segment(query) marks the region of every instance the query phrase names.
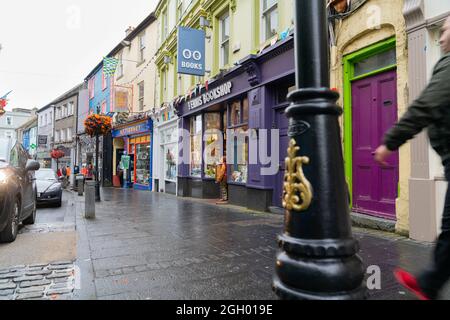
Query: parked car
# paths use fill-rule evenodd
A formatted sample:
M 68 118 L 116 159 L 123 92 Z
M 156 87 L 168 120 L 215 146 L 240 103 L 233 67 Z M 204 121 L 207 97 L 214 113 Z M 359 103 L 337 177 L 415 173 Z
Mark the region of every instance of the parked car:
M 35 174 L 36 179 L 37 189 L 37 204 L 55 204 L 60 207 L 62 202 L 62 185 L 59 180 L 55 172 L 51 169 L 41 169 Z
M 10 139 L 0 138 L 0 242 L 13 242 L 16 238 L 18 231 L 19 224 L 34 224 L 36 217 L 36 198 L 37 190 L 34 176 L 34 172 L 39 170 L 40 166 L 39 162 L 29 159 L 28 153 L 19 142 Z

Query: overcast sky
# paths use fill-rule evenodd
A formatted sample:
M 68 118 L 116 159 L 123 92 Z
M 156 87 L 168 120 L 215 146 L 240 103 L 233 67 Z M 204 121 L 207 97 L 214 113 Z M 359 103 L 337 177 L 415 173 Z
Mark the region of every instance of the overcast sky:
M 88 74 L 125 36 L 125 31 L 128 26 L 136 26 L 155 9 L 158 0 L 133 0 L 129 1 L 119 0 L 0 0 L 0 43 L 2 47 L 0 51 L 0 96 L 13 89 L 7 109 L 16 108 L 40 108 L 83 81 Z

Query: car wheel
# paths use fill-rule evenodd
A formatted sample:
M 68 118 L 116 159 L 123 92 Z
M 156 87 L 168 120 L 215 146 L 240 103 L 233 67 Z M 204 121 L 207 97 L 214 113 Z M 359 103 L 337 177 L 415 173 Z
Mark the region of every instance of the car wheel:
M 8 224 L 2 232 L 0 232 L 0 242 L 4 243 L 7 242 L 14 242 L 17 236 L 19 224 L 20 208 L 20 203 L 18 199 L 16 199 L 13 205 L 9 214 Z
M 33 225 L 35 223 L 36 219 L 36 202 L 35 200 L 33 210 L 30 216 L 24 220 L 23 219 L 23 224 L 26 225 Z

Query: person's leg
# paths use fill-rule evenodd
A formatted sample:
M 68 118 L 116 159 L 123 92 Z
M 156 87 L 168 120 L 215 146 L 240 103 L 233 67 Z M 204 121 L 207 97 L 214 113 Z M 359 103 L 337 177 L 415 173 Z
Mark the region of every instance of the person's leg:
M 418 283 L 425 293 L 432 299 L 436 298 L 439 292 L 445 284 L 450 278 L 450 185 L 447 190 L 442 221 L 441 233 L 438 238 L 434 252 L 434 259 L 430 268 L 421 274 L 418 278 Z M 447 162 L 445 168 L 446 180 L 450 182 L 450 162 Z
M 223 182 L 222 183 L 223 192 L 222 195 L 222 200 L 224 201 L 228 201 L 228 185 L 226 181 L 225 181 Z

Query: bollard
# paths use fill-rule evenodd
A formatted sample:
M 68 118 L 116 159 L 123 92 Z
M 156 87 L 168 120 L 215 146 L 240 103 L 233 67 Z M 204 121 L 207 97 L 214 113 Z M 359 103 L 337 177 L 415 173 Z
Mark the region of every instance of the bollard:
M 88 181 L 86 182 L 85 203 L 85 218 L 88 219 L 95 219 L 95 181 Z
M 78 194 L 79 196 L 83 196 L 84 190 L 84 176 L 82 175 L 77 175 L 76 178 L 76 182 Z

